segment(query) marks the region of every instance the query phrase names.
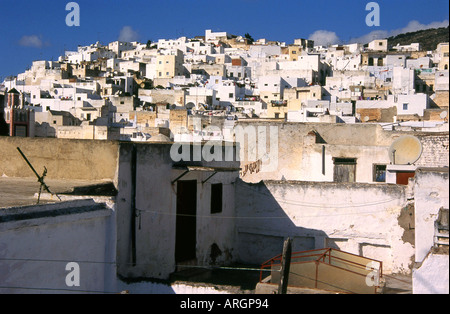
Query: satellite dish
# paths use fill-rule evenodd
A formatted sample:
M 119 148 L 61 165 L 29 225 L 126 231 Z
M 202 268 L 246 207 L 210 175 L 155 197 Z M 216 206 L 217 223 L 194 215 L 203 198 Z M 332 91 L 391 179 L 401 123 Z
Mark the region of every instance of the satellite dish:
M 364 122 L 368 122 L 370 119 L 370 117 L 369 116 L 365 116 L 364 118 Z
M 417 161 L 420 157 L 422 153 L 422 145 L 419 139 L 413 136 L 409 135 L 404 135 L 406 136 L 402 136 L 393 142 L 389 149 L 389 157 L 391 164 L 404 165 L 408 165 L 412 164 Z
M 442 113 L 441 111 L 440 117 L 441 119 L 445 119 L 447 117 L 448 113 L 447 111 L 443 111 Z

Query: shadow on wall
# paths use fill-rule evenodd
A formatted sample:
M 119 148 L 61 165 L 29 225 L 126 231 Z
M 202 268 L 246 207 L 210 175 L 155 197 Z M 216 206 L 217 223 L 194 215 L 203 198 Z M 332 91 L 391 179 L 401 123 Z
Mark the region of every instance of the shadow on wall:
M 236 183 L 236 202 L 238 245 L 239 258 L 241 263 L 256 264 L 261 264 L 275 256 L 282 253 L 284 240 L 289 236 L 292 240 L 292 252 L 310 250 L 324 247 L 327 236 L 325 232 L 321 230 L 311 229 L 296 226 L 268 189 L 264 182 L 253 184 L 246 183 L 239 179 Z M 331 248 L 338 248 L 335 244 Z
M 4 117 L 3 112 L 0 112 L 0 136 L 8 136 L 9 134 L 9 130 L 8 125 L 5 120 Z
M 56 138 L 57 136 L 56 131 L 57 130 L 53 127 L 48 123 L 47 122 L 39 123 L 36 122 L 35 125 L 35 137 L 49 137 Z

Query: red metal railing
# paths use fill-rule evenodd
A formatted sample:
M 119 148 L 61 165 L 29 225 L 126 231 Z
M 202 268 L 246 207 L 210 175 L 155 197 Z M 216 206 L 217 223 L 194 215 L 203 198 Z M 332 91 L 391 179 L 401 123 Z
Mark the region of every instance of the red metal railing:
M 366 280 L 369 272 L 373 273 L 374 293 L 378 293 L 379 291 L 382 277 L 382 262 L 380 261 L 364 257 L 354 254 L 330 248 L 325 248 L 323 249 L 319 249 L 306 251 L 294 252 L 291 255 L 291 265 L 314 263 L 316 266 L 314 278 L 308 278 L 314 280 L 314 288 L 318 288 L 319 278 L 319 264 L 322 263 L 327 265 L 338 271 L 342 271 L 342 275 L 351 273 L 362 277 L 361 280 Z M 280 254 L 268 260 L 261 265 L 260 278 L 260 282 L 263 282 L 263 274 L 268 268 L 275 272 L 280 271 L 275 268 L 281 266 L 282 259 L 282 255 Z M 366 261 L 369 263 L 364 264 L 356 262 L 350 259 L 351 257 L 355 257 L 355 259 L 361 259 Z M 335 252 L 339 255 L 348 255 L 350 258 L 343 258 L 332 254 Z M 375 263 L 379 267 L 373 267 Z M 349 268 L 341 267 L 345 265 Z M 335 264 L 343 264 L 340 266 Z

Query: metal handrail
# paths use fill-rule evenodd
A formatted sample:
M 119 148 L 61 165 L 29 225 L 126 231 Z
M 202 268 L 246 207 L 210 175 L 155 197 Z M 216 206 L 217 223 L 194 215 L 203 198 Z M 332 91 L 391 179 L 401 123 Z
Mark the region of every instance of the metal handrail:
M 291 256 L 291 260 L 302 258 L 313 257 L 317 256 L 319 258 L 306 261 L 294 262 L 296 261 L 291 262 L 291 265 L 294 264 L 315 263 L 317 265 L 321 263 L 328 265 L 335 268 L 361 276 L 367 276 L 353 270 L 347 269 L 336 265 L 332 265 L 332 260 L 335 259 L 352 266 L 358 268 L 368 270 L 377 270 L 380 279 L 383 277 L 382 272 L 382 261 L 380 261 L 365 257 L 354 254 L 331 248 L 325 248 L 323 249 L 318 249 L 306 251 L 293 252 Z M 363 258 L 369 260 L 373 262 L 379 263 L 379 269 L 372 267 L 359 263 L 340 257 L 334 256 L 331 254 L 333 250 L 339 252 L 357 257 Z M 263 272 L 266 268 L 271 268 L 276 265 L 281 265 L 282 254 L 280 254 L 268 260 L 261 265 L 260 278 L 260 283 L 264 279 L 262 278 Z M 316 270 L 315 286 L 317 287 L 318 275 L 318 266 Z M 380 286 L 374 284 L 375 294 L 380 287 Z M 328 256 L 328 262 L 325 260 Z M 315 254 L 314 252 L 320 252 Z M 313 254 L 306 254 L 311 253 Z

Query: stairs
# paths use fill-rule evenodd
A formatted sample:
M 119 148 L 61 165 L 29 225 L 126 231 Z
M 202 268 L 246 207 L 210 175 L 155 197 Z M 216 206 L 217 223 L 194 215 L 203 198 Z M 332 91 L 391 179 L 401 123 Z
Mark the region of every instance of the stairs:
M 438 248 L 441 247 L 449 247 L 449 209 L 445 209 L 441 208 L 439 212 L 439 214 L 438 218 L 435 223 L 434 245 Z

